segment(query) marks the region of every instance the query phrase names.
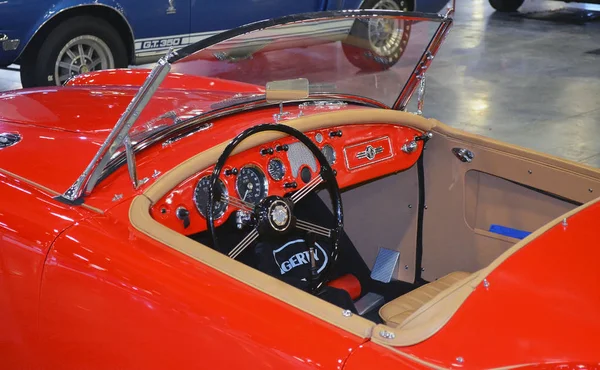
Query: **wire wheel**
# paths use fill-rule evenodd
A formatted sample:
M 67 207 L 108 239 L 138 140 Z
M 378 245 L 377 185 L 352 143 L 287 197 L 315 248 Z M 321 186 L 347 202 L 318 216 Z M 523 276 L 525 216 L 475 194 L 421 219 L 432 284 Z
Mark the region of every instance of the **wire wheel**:
M 368 37 L 371 48 L 378 56 L 388 56 L 395 53 L 402 39 L 403 27 L 398 20 L 381 18 L 374 18 L 369 20 L 368 31 Z M 403 10 L 395 0 L 379 0 L 373 7 L 373 9 L 392 10 Z

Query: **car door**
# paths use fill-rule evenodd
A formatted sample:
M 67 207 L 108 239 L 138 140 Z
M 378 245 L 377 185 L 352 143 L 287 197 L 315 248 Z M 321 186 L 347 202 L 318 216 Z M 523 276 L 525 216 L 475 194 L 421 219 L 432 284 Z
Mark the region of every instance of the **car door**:
M 126 16 L 133 31 L 136 60 L 138 64 L 152 61 L 163 54 L 171 47 L 177 48 L 187 44 L 190 30 L 190 0 L 147 0 L 142 2 L 133 0 L 129 0 L 123 4 Z
M 190 42 L 195 42 L 215 34 L 221 31 L 237 27 L 252 22 L 292 14 L 317 11 L 322 10 L 325 6 L 326 0 L 231 0 L 227 1 L 191 0 L 191 33 Z

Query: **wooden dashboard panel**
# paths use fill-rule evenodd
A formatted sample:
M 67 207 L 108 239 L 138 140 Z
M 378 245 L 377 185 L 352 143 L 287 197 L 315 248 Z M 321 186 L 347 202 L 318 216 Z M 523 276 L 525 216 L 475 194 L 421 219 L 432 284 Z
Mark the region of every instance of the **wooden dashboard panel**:
M 422 150 L 423 142 L 418 140 L 416 149 L 409 153 L 402 150 L 402 146 L 409 143 L 423 133 L 411 128 L 388 124 L 359 124 L 316 130 L 305 133 L 322 151 L 326 146 L 333 150 L 335 157 L 332 167 L 337 173 L 336 178 L 341 189 L 356 185 L 383 176 L 408 169 L 415 164 Z M 292 137 L 287 137 L 271 143 L 242 152 L 229 158 L 220 177 L 230 195 L 242 199 L 245 194 L 238 194 L 235 174 L 226 175 L 227 170 L 235 169 L 239 171 L 246 166 L 253 167 L 263 174 L 266 179 L 267 194 L 281 196 L 299 189 L 320 172 L 319 164 L 305 146 Z M 154 218 L 168 227 L 187 236 L 207 230 L 206 221 L 198 210 L 194 201 L 194 192 L 199 180 L 212 174 L 212 166 L 187 179 L 152 206 L 151 213 Z M 273 178 L 268 171 L 269 162 L 274 159 L 279 160 L 285 169 L 285 175 L 280 179 Z M 181 206 L 189 212 L 189 226 L 185 229 L 183 221 L 176 217 L 176 212 Z M 216 220 L 217 227 L 226 220 L 238 209 L 229 204 L 221 217 Z M 298 188 L 290 187 L 294 182 Z

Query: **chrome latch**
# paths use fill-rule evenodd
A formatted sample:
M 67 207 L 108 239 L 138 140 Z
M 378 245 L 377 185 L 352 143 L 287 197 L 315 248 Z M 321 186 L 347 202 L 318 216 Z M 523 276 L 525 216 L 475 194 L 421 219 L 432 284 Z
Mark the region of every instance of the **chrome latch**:
M 468 163 L 472 162 L 474 156 L 473 152 L 465 148 L 453 148 L 452 151 L 457 158 L 463 162 L 467 162 Z

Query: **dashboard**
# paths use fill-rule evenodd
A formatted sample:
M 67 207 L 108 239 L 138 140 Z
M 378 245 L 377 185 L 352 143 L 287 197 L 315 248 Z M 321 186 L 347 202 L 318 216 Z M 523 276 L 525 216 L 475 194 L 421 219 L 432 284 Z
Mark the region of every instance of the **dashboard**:
M 423 148 L 423 142 L 418 139 L 423 133 L 412 128 L 389 124 L 356 124 L 316 130 L 305 133 L 320 149 L 336 172 L 336 177 L 340 190 L 390 174 L 408 169 L 415 164 Z M 253 204 L 257 203 L 269 195 L 283 196 L 301 188 L 313 179 L 320 171 L 319 163 L 306 146 L 292 137 L 286 137 L 279 140 L 235 154 L 228 159 L 219 178 L 220 192 Z M 214 166 L 211 166 L 184 181 L 158 201 L 151 209 L 151 216 L 166 226 L 185 235 L 190 235 L 207 230 L 205 215 L 210 178 Z M 219 200 L 215 205 L 214 213 L 216 226 L 221 225 L 234 214 L 239 215 L 238 208 Z

